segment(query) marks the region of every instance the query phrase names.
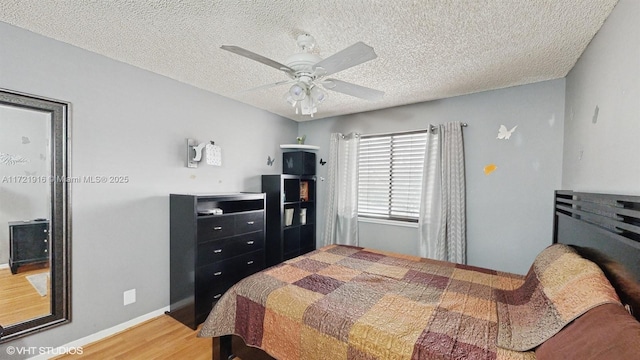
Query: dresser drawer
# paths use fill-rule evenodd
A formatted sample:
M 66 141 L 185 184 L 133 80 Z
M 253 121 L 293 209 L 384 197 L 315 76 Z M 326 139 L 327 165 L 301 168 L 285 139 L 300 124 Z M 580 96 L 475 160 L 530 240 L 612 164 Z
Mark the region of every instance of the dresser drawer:
M 232 271 L 238 273 L 240 277 L 236 282 L 243 278 L 253 274 L 265 268 L 265 254 L 263 250 L 253 252 L 236 257 L 237 260 L 232 262 L 229 267 Z
M 217 289 L 219 285 L 226 285 L 227 288 L 241 279 L 258 271 L 264 269 L 264 251 L 260 250 L 225 260 L 216 262 L 205 266 L 199 267 L 196 271 L 196 284 L 198 291 L 209 289 Z
M 264 235 L 263 230 L 251 233 L 202 243 L 198 245 L 198 250 L 197 263 L 199 267 L 213 262 L 228 259 L 243 254 L 263 249 L 264 239 Z
M 235 257 L 227 260 L 216 262 L 212 264 L 198 268 L 196 272 L 196 298 L 199 299 L 196 308 L 196 313 L 208 312 L 211 310 L 213 302 L 217 301 L 230 287 L 245 277 L 264 269 L 264 251 L 256 251 L 251 253 Z
M 251 212 L 239 214 L 235 217 L 235 234 L 240 234 L 257 231 L 263 229 L 264 219 L 264 211 L 254 211 L 256 212 Z
M 234 215 L 221 215 L 219 216 L 215 216 L 203 218 L 199 218 L 197 223 L 198 229 L 198 242 L 203 242 L 211 240 L 218 239 L 234 235 Z
M 214 264 L 198 269 L 196 292 L 196 297 L 206 296 L 207 298 L 211 298 L 209 302 L 217 299 L 230 287 L 242 278 L 237 274 Z
M 203 282 L 196 292 L 195 313 L 198 322 L 202 322 L 210 312 L 214 303 L 218 301 L 221 297 L 233 284 L 223 279 L 218 279 L 221 281 L 211 283 L 206 285 Z

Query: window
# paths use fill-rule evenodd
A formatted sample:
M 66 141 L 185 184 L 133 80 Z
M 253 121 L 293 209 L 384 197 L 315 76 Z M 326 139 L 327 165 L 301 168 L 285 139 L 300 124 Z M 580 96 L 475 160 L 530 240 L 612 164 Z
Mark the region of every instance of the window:
M 417 222 L 419 216 L 423 169 L 427 135 L 426 131 L 391 134 L 369 136 L 362 136 L 360 141 L 358 173 L 359 177 L 358 198 L 358 216 L 367 217 Z

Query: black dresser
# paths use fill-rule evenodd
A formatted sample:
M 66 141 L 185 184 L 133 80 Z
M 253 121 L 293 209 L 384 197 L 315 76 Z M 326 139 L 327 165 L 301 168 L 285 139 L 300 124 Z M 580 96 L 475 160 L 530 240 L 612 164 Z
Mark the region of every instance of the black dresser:
M 261 193 L 227 193 L 223 194 L 170 194 L 170 306 L 169 315 L 193 329 L 205 320 L 215 303 L 228 288 L 243 278 L 265 268 L 265 195 Z
M 10 254 L 9 263 L 12 274 L 16 274 L 19 267 L 27 265 L 48 263 L 49 259 L 49 220 L 43 220 L 41 221 L 17 221 L 9 222 L 9 240 Z

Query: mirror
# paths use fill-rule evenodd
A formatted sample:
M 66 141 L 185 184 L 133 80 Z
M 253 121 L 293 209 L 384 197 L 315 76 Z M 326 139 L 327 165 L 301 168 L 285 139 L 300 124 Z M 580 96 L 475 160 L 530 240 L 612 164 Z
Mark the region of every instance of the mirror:
M 69 103 L 0 89 L 0 343 L 70 321 L 70 225 L 69 184 L 74 180 L 69 176 L 68 145 Z

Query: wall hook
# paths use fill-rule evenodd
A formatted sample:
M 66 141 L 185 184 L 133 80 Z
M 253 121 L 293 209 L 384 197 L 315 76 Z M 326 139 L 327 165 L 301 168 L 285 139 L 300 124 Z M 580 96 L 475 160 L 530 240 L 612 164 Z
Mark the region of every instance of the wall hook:
M 214 141 L 205 142 L 198 144 L 195 139 L 187 139 L 187 167 L 192 168 L 197 168 L 199 163 L 202 159 L 204 150 L 206 147 L 208 152 L 209 148 L 215 145 Z M 216 165 L 220 166 L 220 160 L 218 157 L 217 159 L 208 159 L 207 162 L 211 165 Z M 218 156 L 219 158 L 219 150 L 218 152 Z

